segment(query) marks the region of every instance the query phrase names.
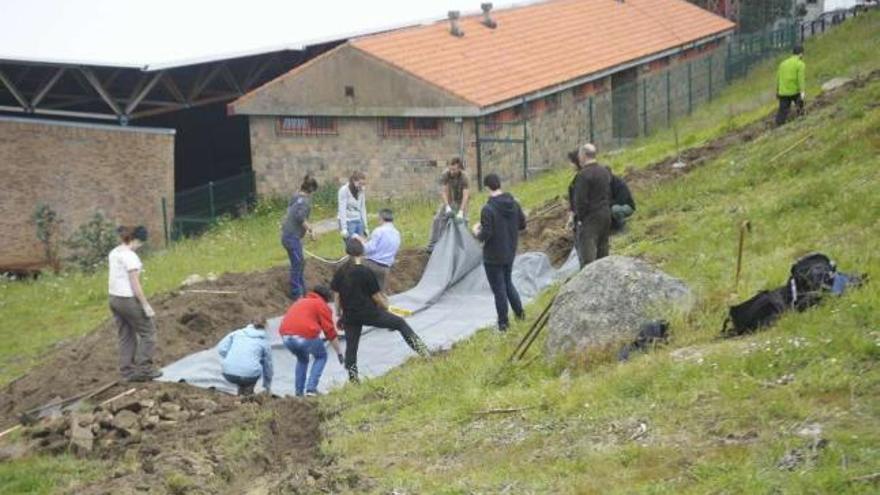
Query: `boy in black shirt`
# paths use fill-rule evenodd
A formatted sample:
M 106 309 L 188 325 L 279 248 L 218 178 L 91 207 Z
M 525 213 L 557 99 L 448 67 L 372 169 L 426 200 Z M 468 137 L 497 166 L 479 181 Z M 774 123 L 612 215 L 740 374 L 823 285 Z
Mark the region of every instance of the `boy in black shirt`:
M 350 262 L 343 265 L 335 272 L 330 288 L 337 294 L 337 304 L 341 314 L 341 320 L 345 333 L 346 342 L 345 365 L 351 382 L 358 382 L 357 353 L 362 329 L 364 325 L 398 331 L 412 350 L 425 358 L 428 354 L 427 347 L 404 319 L 389 312 L 387 299 L 381 292 L 375 274 L 368 268 L 362 265 L 362 257 L 365 249 L 359 240 L 351 238 L 346 241 L 346 252 L 351 258 Z

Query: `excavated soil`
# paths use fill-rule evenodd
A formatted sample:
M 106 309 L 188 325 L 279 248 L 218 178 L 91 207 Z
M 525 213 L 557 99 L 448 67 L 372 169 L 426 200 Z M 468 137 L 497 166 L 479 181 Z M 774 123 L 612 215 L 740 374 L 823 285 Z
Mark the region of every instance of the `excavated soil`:
M 283 314 L 289 304 L 286 265 L 260 272 L 225 274 L 213 281 L 206 281 L 151 298 L 151 302 L 157 313 L 157 345 L 156 362 L 160 365 L 170 363 L 196 351 L 213 346 L 228 332 L 243 325 L 256 315 L 275 316 Z M 58 397 L 65 398 L 94 389 L 117 379 L 117 350 L 115 323 L 110 318 L 88 335 L 57 343 L 48 357 L 32 371 L 0 390 L 0 426 L 13 424 L 21 412 L 45 404 Z M 415 285 L 427 261 L 426 255 L 414 249 L 401 252 L 388 283 L 389 292 L 399 292 Z M 308 285 L 327 282 L 332 277 L 334 266 L 309 259 L 306 264 L 305 276 Z

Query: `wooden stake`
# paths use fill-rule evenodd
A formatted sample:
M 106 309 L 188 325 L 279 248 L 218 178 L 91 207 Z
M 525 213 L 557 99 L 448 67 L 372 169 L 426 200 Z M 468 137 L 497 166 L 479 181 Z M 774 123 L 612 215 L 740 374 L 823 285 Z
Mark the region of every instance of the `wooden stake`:
M 0 438 L 1 438 L 21 428 L 22 426 L 23 425 L 19 424 L 1 432 L 0 433 Z
M 772 163 L 782 156 L 786 154 L 804 142 L 812 136 L 808 134 L 801 139 L 796 142 L 792 145 L 776 155 L 769 160 L 768 163 Z
M 481 411 L 477 411 L 472 414 L 476 415 L 485 415 L 498 414 L 511 413 L 518 412 L 535 408 L 535 406 L 526 406 L 528 407 L 508 408 L 502 408 L 492 409 Z
M 138 389 L 134 388 L 132 388 L 128 390 L 119 394 L 100 403 L 99 405 L 102 406 L 106 405 L 112 402 L 128 395 L 130 395 L 136 391 Z
M 737 253 L 737 258 L 735 276 L 735 281 L 733 293 L 737 292 L 741 272 L 742 260 L 744 245 L 745 235 L 747 231 L 750 231 L 751 227 L 749 220 L 744 220 L 740 226 L 739 239 Z

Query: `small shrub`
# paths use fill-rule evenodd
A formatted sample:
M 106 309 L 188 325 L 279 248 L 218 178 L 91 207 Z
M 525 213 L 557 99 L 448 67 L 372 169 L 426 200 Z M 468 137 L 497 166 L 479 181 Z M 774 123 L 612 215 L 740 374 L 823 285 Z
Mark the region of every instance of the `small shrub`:
M 43 247 L 45 259 L 57 274 L 60 268 L 60 264 L 58 248 L 58 238 L 60 225 L 63 221 L 58 218 L 58 213 L 47 204 L 39 203 L 32 214 L 31 219 L 36 228 L 36 235 Z
M 92 272 L 105 263 L 107 254 L 117 245 L 118 240 L 115 226 L 105 218 L 101 212 L 96 212 L 91 219 L 76 230 L 64 244 L 72 251 L 67 260 L 75 265 L 84 272 Z
M 326 181 L 322 181 L 317 191 L 313 192 L 311 199 L 313 208 L 321 209 L 325 209 L 329 211 L 335 211 L 337 204 L 337 195 L 339 188 L 339 184 L 331 180 Z

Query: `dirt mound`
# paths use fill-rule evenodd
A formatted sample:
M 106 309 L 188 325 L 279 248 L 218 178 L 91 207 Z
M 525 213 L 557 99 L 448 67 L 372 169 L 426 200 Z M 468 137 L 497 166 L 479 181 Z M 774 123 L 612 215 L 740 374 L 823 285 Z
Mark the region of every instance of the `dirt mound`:
M 300 399 L 279 399 L 261 395 L 250 402 L 220 393 L 177 384 L 148 383 L 141 386 L 136 392 L 93 407 L 81 406 L 76 412 L 47 418 L 25 429 L 23 436 L 30 451 L 56 454 L 70 452 L 82 457 L 105 459 L 113 463 L 113 469 L 89 485 L 73 488 L 76 494 L 137 493 L 243 493 L 251 489 L 256 481 L 269 487 L 286 487 L 293 480 L 315 487 L 325 486 L 353 488 L 363 483 L 360 477 L 346 473 L 337 477 L 335 468 L 319 456 L 319 447 L 321 439 L 318 410 L 314 402 Z
M 520 252 L 537 251 L 546 253 L 554 266 L 559 266 L 566 260 L 574 244 L 573 230 L 566 228 L 568 213 L 568 202 L 563 198 L 558 196 L 530 212 L 528 219 L 526 231 L 521 234 L 519 246 Z
M 191 353 L 214 345 L 228 332 L 243 325 L 254 316 L 260 314 L 270 317 L 283 314 L 290 302 L 286 295 L 288 288 L 288 267 L 282 266 L 260 272 L 224 274 L 215 280 L 196 283 L 150 299 L 157 313 L 158 342 L 156 360 L 160 365 L 170 363 Z M 0 426 L 15 423 L 15 416 L 26 410 L 42 405 L 57 397 L 69 397 L 118 379 L 116 326 L 109 318 L 90 334 L 74 340 L 60 342 L 39 367 L 5 387 L 0 393 Z M 389 279 L 389 292 L 397 292 L 412 287 L 418 280 L 427 261 L 426 255 L 415 250 L 402 251 Z M 306 264 L 305 276 L 307 284 L 328 283 L 334 271 L 334 266 L 309 259 Z

